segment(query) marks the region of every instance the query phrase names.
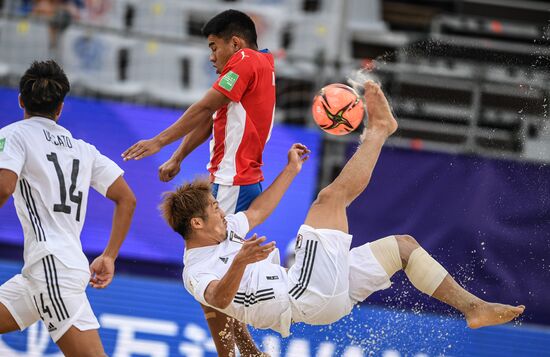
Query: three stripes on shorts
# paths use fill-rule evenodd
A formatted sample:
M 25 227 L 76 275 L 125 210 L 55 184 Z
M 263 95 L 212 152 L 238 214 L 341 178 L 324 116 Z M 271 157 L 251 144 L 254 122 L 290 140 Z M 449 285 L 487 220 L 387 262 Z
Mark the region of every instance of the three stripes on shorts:
M 47 291 L 53 308 L 58 321 L 62 321 L 66 319 L 70 316 L 62 298 L 58 282 L 57 270 L 52 254 L 42 259 L 47 285 Z M 46 241 L 46 236 L 39 217 L 35 202 L 30 185 L 25 179 L 19 180 L 20 190 L 29 214 L 29 219 L 38 242 Z M 42 294 L 40 294 L 40 298 L 44 313 L 48 312 L 52 318 L 51 313 L 48 308 L 44 306 L 44 302 Z M 41 317 L 43 317 L 35 296 L 34 298 L 35 305 Z
M 262 289 L 258 290 L 254 293 L 247 294 L 244 292 L 237 292 L 235 297 L 233 301 L 238 304 L 242 304 L 246 307 L 253 305 L 259 302 L 264 301 L 270 300 L 275 298 L 274 289 L 272 288 L 268 288 L 266 289 Z
M 53 255 L 49 255 L 42 259 L 43 266 L 44 268 L 47 286 L 47 290 L 51 303 L 58 321 L 62 321 L 70 317 L 70 316 L 62 298 L 58 282 L 57 271 L 53 257 Z M 48 312 L 51 318 L 52 317 L 48 307 Z M 38 310 L 41 317 L 40 309 L 36 306 Z M 35 300 L 35 304 L 37 304 L 36 299 Z M 43 301 L 42 302 L 42 306 L 44 306 Z M 41 296 L 42 299 L 42 293 Z
M 304 263 L 303 264 L 298 282 L 289 292 L 289 293 L 293 298 L 298 299 L 305 291 L 308 286 L 310 281 L 318 245 L 318 241 L 308 240 L 306 242 Z M 237 293 L 233 301 L 238 304 L 242 304 L 246 307 L 253 305 L 259 302 L 274 299 L 275 297 L 273 288 L 259 290 L 254 293 L 247 294 L 244 292 L 237 292 Z
M 306 240 L 305 255 L 303 264 L 298 282 L 288 293 L 295 299 L 300 298 L 305 291 L 310 281 L 317 249 L 318 241 L 310 240 Z

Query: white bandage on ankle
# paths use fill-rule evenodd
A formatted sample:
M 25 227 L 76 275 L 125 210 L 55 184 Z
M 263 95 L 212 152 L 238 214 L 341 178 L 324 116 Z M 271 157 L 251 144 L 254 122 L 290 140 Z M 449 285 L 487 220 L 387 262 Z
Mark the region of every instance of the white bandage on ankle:
M 447 275 L 448 273 L 441 265 L 426 252 L 423 248 L 419 247 L 411 253 L 405 270 L 406 275 L 413 285 L 419 290 L 431 296 L 439 286 Z
M 400 257 L 398 244 L 395 236 L 391 236 L 382 238 L 370 243 L 370 247 L 373 254 L 376 259 L 384 269 L 390 278 L 398 271 L 402 269 L 402 262 Z

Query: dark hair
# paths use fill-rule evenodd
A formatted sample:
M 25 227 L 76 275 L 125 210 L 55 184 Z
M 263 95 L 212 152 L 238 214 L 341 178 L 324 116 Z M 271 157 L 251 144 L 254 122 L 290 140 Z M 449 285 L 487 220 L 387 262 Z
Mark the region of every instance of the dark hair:
M 26 111 L 29 115 L 40 115 L 53 118 L 57 109 L 63 101 L 70 89 L 70 85 L 67 76 L 59 65 L 52 59 L 47 61 L 34 61 L 21 78 L 19 85 L 20 95 Z
M 243 12 L 231 9 L 219 13 L 207 22 L 202 29 L 202 34 L 206 37 L 213 35 L 222 38 L 227 41 L 233 36 L 237 36 L 243 38 L 250 47 L 257 47 L 257 35 L 255 25 L 251 18 Z
M 163 217 L 167 223 L 171 226 L 173 230 L 182 235 L 185 240 L 188 236 L 191 231 L 191 226 L 190 222 L 192 218 L 197 218 L 207 219 L 206 210 L 209 202 L 208 198 L 211 193 L 211 187 L 210 182 L 206 179 L 198 179 L 194 181 L 185 183 L 179 187 L 174 191 L 164 193 L 162 201 L 159 208 Z

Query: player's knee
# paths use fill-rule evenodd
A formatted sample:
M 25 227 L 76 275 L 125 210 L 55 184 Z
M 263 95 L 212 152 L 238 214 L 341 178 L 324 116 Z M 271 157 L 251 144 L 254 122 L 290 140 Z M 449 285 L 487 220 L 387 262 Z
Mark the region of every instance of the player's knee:
M 407 266 L 411 253 L 415 250 L 420 247 L 419 243 L 410 235 L 396 235 L 395 237 L 399 248 L 399 252 L 403 265 L 403 269 Z
M 339 195 L 337 191 L 333 187 L 329 186 L 327 186 L 319 192 L 315 201 L 314 200 L 314 204 L 327 204 L 332 203 L 337 201 Z
M 382 238 L 370 243 L 370 248 L 374 256 L 379 263 L 390 278 L 398 271 L 403 268 L 402 261 L 400 257 L 399 246 L 397 240 L 395 236 L 387 236 L 389 237 Z

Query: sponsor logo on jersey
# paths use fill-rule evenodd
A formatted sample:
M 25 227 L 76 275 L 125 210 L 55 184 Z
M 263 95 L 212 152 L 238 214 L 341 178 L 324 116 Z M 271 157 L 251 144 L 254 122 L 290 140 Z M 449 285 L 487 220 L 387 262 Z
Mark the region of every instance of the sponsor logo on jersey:
M 223 76 L 219 83 L 220 86 L 228 91 L 231 91 L 239 77 L 239 75 L 232 71 L 229 71 L 228 73 Z
M 48 332 L 51 332 L 57 330 L 57 328 L 50 322 L 48 325 Z
M 295 249 L 297 249 L 301 248 L 302 244 L 302 242 L 303 238 L 301 234 L 298 234 L 297 239 L 296 237 L 296 242 Z
M 227 264 L 229 258 L 227 257 L 219 257 L 220 260 L 225 264 Z
M 244 239 L 236 234 L 232 231 L 231 230 L 229 237 L 229 239 L 230 241 L 242 244 L 244 243 Z
M 5 146 L 6 138 L 1 138 L 0 141 L 0 152 L 4 151 Z
M 279 280 L 279 276 L 275 275 L 273 276 L 266 276 L 266 279 L 269 280 Z

